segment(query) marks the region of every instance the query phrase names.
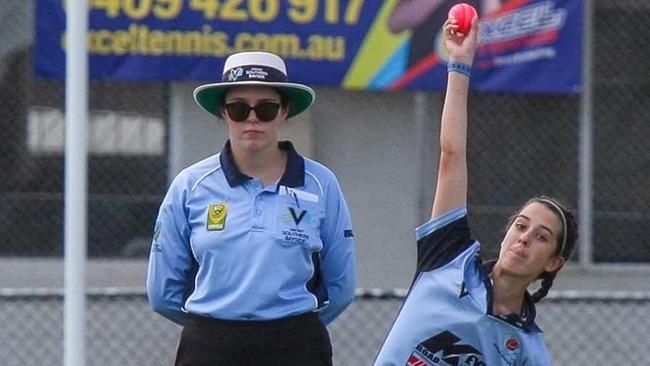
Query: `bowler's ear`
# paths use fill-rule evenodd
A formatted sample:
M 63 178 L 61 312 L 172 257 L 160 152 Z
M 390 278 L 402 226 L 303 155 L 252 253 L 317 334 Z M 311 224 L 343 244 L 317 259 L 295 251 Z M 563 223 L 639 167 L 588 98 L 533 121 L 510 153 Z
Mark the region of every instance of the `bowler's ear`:
M 563 266 L 566 261 L 565 258 L 562 257 L 558 255 L 550 259 L 549 260 L 545 267 L 545 271 L 548 272 L 554 272 L 558 270 Z

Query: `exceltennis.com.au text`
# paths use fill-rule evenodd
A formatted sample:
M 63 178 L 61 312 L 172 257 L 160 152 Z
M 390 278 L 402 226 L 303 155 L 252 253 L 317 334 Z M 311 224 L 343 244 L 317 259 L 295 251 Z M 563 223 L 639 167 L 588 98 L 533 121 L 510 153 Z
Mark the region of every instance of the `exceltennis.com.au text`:
M 131 24 L 127 30 L 115 30 L 97 29 L 89 31 L 88 38 L 88 50 L 91 55 L 111 55 L 172 56 L 204 56 L 221 57 L 236 52 L 254 50 L 263 50 L 276 53 L 285 57 L 295 59 L 334 61 L 343 60 L 345 56 L 346 40 L 344 36 L 336 36 L 313 34 L 303 39 L 296 34 L 286 33 L 275 34 L 269 33 L 256 33 L 242 32 L 231 36 L 225 32 L 215 31 L 207 25 L 196 31 L 164 30 L 152 30 L 146 25 Z M 61 37 L 62 47 L 65 48 L 65 33 Z

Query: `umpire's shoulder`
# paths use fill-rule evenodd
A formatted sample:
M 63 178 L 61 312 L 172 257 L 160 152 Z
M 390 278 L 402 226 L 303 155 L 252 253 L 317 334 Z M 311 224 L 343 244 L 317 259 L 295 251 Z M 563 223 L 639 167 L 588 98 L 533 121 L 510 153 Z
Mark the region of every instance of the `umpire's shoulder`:
M 334 172 L 329 168 L 323 164 L 314 160 L 308 158 L 304 158 L 305 164 L 305 170 L 306 180 L 310 177 L 319 181 L 323 184 L 329 184 L 330 182 L 334 182 L 338 184 L 337 178 Z
M 215 154 L 193 164 L 181 170 L 174 178 L 171 184 L 173 186 L 189 188 L 190 189 L 197 184 L 198 181 L 205 178 L 209 174 L 219 171 L 221 168 L 219 158 L 219 154 Z

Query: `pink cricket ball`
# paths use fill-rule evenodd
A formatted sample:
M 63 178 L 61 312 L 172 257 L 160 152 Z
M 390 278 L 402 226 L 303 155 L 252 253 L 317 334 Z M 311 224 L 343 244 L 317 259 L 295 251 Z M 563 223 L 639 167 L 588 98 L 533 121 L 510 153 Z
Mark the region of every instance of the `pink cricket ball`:
M 448 14 L 449 18 L 455 18 L 458 23 L 458 27 L 457 32 L 461 33 L 466 34 L 470 31 L 473 19 L 478 17 L 478 13 L 474 7 L 466 3 L 460 3 L 453 6 L 450 10 Z

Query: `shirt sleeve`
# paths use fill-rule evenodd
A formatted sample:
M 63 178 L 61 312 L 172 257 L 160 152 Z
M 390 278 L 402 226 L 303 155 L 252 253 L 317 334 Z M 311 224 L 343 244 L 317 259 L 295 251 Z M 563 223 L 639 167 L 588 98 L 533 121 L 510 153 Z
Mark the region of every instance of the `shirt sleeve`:
M 450 262 L 469 247 L 473 242 L 467 220 L 467 206 L 462 206 L 429 221 L 416 229 L 417 247 L 417 273 L 430 271 L 441 267 Z
M 193 290 L 194 276 L 196 263 L 191 252 L 189 243 L 190 229 L 185 211 L 185 192 L 175 179 L 160 207 L 153 238 L 149 259 L 146 285 L 148 298 L 153 310 L 170 320 L 180 325 L 184 325 L 186 314 L 182 308 L 186 299 Z
M 335 178 L 328 186 L 326 194 L 326 208 L 324 220 L 321 230 L 321 238 L 323 242 L 323 250 L 321 254 L 321 268 L 323 275 L 323 280 L 326 287 L 330 303 L 318 314 L 325 324 L 329 324 L 341 314 L 354 299 L 356 283 L 355 244 L 349 210 L 338 183 Z

